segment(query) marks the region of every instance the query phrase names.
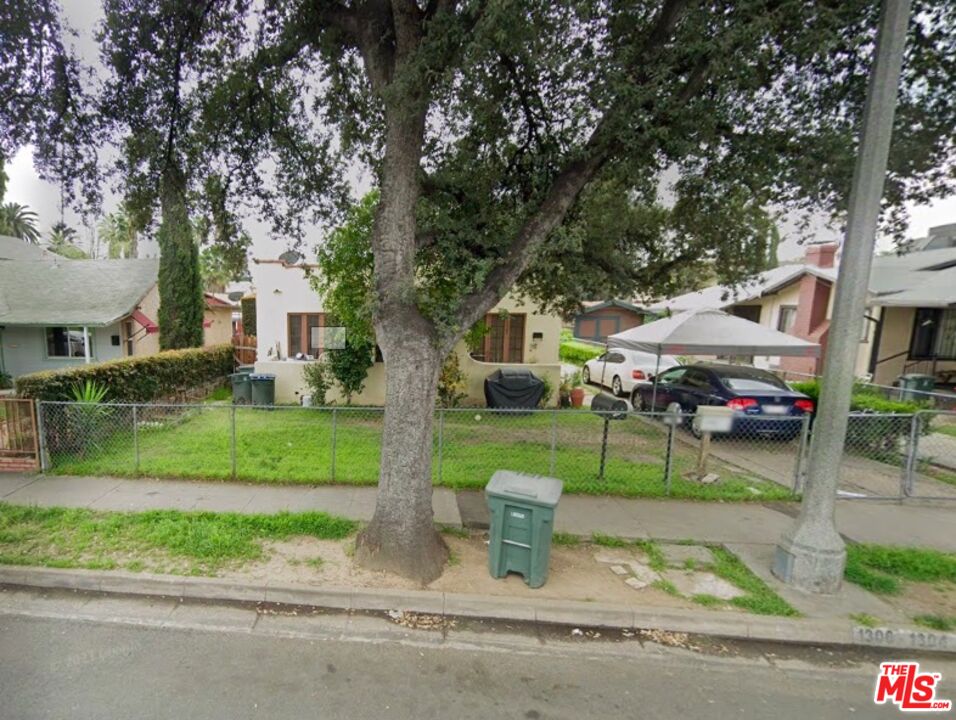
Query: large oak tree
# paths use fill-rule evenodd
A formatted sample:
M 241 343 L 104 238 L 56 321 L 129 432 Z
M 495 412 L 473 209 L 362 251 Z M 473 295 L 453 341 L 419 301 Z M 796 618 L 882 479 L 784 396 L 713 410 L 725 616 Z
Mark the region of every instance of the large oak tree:
M 121 121 L 131 196 L 162 200 L 164 215 L 188 193 L 211 197 L 215 209 L 237 218 L 249 201 L 283 234 L 298 237 L 311 222 L 339 219 L 348 195 L 344 178 L 357 167 L 370 174 L 380 193 L 370 240 L 374 262 L 373 323 L 386 363 L 387 389 L 378 500 L 373 519 L 358 539 L 358 561 L 426 581 L 439 575 L 447 552 L 433 525 L 431 502 L 432 414 L 441 362 L 464 333 L 513 287 L 548 307 L 567 311 L 588 295 L 666 292 L 686 284 L 684 274 L 707 262 L 723 280 L 736 280 L 764 264 L 776 238 L 766 208 L 840 213 L 846 198 L 878 13 L 876 0 L 489 0 L 283 0 L 109 0 L 102 46 L 118 84 L 110 109 Z M 903 203 L 935 198 L 952 190 L 954 125 L 954 1 L 916 0 L 886 195 L 888 228 L 904 227 Z

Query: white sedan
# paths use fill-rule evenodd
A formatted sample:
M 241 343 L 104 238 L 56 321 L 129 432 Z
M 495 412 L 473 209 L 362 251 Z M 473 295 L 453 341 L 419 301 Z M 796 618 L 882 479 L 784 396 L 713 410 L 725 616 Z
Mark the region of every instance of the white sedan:
M 615 395 L 630 394 L 635 385 L 652 380 L 656 368 L 660 373 L 681 363 L 674 357 L 661 354 L 659 368 L 656 354 L 633 350 L 613 349 L 585 363 L 582 372 L 584 382 L 609 387 Z

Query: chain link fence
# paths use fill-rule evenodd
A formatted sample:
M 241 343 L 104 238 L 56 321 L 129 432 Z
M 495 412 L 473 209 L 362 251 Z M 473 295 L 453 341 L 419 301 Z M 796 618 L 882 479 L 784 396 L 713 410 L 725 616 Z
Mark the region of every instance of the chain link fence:
M 720 500 L 789 500 L 805 486 L 809 448 L 817 429 L 809 416 L 735 416 L 732 432 L 706 437 L 694 415 L 670 416 L 660 413 L 599 413 L 586 410 L 538 410 L 528 411 L 459 408 L 435 410 L 432 474 L 434 484 L 459 489 L 481 489 L 498 468 L 562 478 L 566 492 L 637 497 L 669 497 Z M 40 402 L 38 416 L 44 469 L 61 474 L 169 477 L 285 483 L 374 485 L 378 480 L 384 412 L 380 407 L 237 406 L 214 403 L 181 405 Z M 956 414 L 935 411 L 910 415 L 851 414 L 839 486 L 844 497 L 956 497 Z

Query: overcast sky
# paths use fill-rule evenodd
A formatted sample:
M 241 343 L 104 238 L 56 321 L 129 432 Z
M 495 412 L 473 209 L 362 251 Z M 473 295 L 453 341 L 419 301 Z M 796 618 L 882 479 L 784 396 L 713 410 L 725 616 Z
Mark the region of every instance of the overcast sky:
M 33 168 L 31 151 L 27 147 L 7 163 L 6 170 L 10 178 L 4 201 L 21 203 L 28 206 L 38 214 L 44 232 L 60 219 L 58 187 L 41 181 Z M 92 34 L 101 17 L 100 3 L 93 0 L 61 0 L 67 22 L 77 33 L 74 44 L 79 54 L 90 64 L 97 63 L 97 48 Z M 927 206 L 910 206 L 911 223 L 907 235 L 911 238 L 924 237 L 930 227 L 956 222 L 956 195 Z M 253 255 L 257 257 L 275 257 L 286 249 L 286 243 L 270 238 L 267 226 L 247 219 L 246 226 L 253 238 Z M 802 255 L 802 249 L 794 242 L 785 240 L 780 249 L 780 258 L 785 261 Z M 82 227 L 77 215 L 68 209 L 64 212 L 66 222 L 80 231 L 84 246 L 88 241 L 88 231 Z M 836 239 L 837 234 L 820 226 L 819 239 Z M 104 210 L 108 212 L 116 208 L 117 198 L 107 196 Z M 155 243 L 140 244 L 146 254 L 156 254 Z M 309 251 L 321 239 L 317 236 L 306 241 Z M 366 188 L 356 187 L 356 196 Z M 786 238 L 786 227 L 781 229 Z

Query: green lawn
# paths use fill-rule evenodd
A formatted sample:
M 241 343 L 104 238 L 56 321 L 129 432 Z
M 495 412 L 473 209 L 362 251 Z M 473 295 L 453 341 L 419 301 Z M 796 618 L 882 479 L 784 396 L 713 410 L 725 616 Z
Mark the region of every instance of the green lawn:
M 611 423 L 604 479 L 598 479 L 603 421 L 586 410 L 521 415 L 474 410 L 444 412 L 444 424 L 435 423 L 434 484 L 457 488 L 482 488 L 497 468 L 551 475 L 551 444 L 553 431 L 555 446 L 553 475 L 564 480 L 566 492 L 651 497 L 664 496 L 663 468 L 666 434 L 661 427 L 636 418 Z M 235 412 L 236 457 L 234 478 L 249 482 L 374 485 L 378 477 L 382 415 L 379 409 L 340 409 L 335 413 L 311 408 L 279 407 L 270 409 L 237 408 Z M 67 419 L 46 425 L 63 428 L 62 439 L 51 442 L 52 471 L 63 474 L 172 477 L 226 480 L 233 479 L 231 407 L 209 404 L 181 412 L 139 409 L 137 441 L 134 445 L 128 413 L 96 422 L 111 429 L 126 427 L 125 432 L 85 432 L 84 437 L 99 437 L 79 453 L 72 448 Z M 696 450 L 678 442 L 672 479 L 672 497 L 708 500 L 763 500 L 792 498 L 788 489 L 774 483 L 755 479 L 714 462 L 722 481 L 709 486 L 682 479 L 681 474 L 694 466 Z M 437 438 L 440 432 L 444 441 L 439 455 Z
M 956 437 L 956 424 L 940 424 L 932 426 L 932 432 L 935 432 L 947 435 L 952 437 Z
M 943 552 L 931 549 L 865 544 L 852 544 L 847 546 L 847 558 L 845 578 L 872 592 L 883 594 L 898 594 L 906 581 L 956 584 L 956 554 Z
M 0 564 L 95 569 L 122 569 L 186 575 L 214 575 L 221 569 L 237 567 L 263 557 L 263 541 L 306 535 L 322 539 L 342 539 L 358 527 L 355 522 L 319 512 L 242 515 L 234 513 L 186 512 L 168 510 L 143 512 L 100 512 L 82 509 L 22 507 L 0 503 Z

